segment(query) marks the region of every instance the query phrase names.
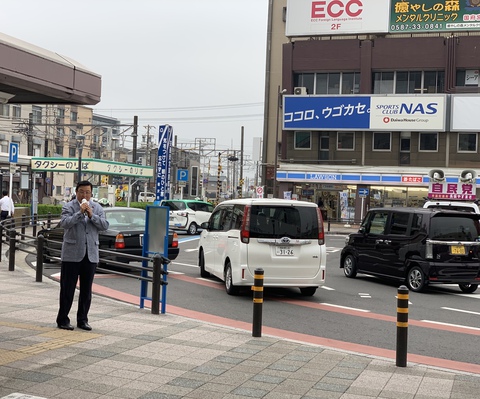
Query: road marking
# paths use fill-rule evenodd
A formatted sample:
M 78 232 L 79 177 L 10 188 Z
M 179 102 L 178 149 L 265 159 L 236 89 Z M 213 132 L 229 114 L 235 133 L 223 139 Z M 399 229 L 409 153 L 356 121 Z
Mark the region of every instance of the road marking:
M 192 249 L 184 249 L 183 252 L 198 252 L 198 248 L 194 248 Z
M 333 291 L 336 289 L 330 287 L 324 286 L 320 286 L 321 289 Z
M 333 253 L 338 252 L 342 250 L 342 248 L 334 247 L 326 247 L 326 252 L 329 253 Z
M 356 311 L 361 312 L 370 313 L 370 310 L 361 309 L 357 308 L 349 307 L 338 305 L 326 303 L 320 303 L 321 305 L 328 306 L 336 308 L 339 308 L 343 309 Z
M 176 262 L 174 262 L 176 261 L 172 262 L 172 264 L 177 265 L 190 267 L 194 268 L 198 268 L 200 266 L 196 265 L 188 264 Z
M 445 307 L 441 307 L 441 309 L 454 311 L 459 312 L 471 314 L 478 315 L 480 315 L 480 313 L 478 312 L 464 310 L 460 309 Z
M 183 275 L 186 273 L 176 271 L 168 270 L 169 275 L 170 274 Z
M 434 321 L 428 320 L 421 320 L 422 322 L 427 323 L 438 325 L 453 327 L 464 329 L 479 331 L 480 331 L 480 328 L 467 326 L 454 324 L 447 323 Z
M 358 295 L 362 298 L 371 298 L 371 295 L 368 293 L 359 293 Z

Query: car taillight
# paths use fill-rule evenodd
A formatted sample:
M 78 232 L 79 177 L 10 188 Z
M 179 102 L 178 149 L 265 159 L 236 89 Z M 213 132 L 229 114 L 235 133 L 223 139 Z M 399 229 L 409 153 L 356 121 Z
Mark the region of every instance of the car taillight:
M 244 211 L 240 234 L 242 244 L 243 243 L 249 244 L 250 234 L 250 230 L 249 232 L 250 224 L 250 215 L 251 207 L 248 205 L 246 205 Z
M 324 227 L 323 220 L 320 208 L 317 208 L 318 228 L 318 243 L 319 245 L 323 245 L 325 242 Z
M 180 212 L 177 212 L 177 216 L 183 217 L 187 217 L 188 216 L 188 212 L 184 211 Z
M 124 249 L 125 247 L 125 243 L 123 234 L 120 233 L 116 235 L 115 244 L 115 246 L 114 244 L 115 249 Z
M 175 231 L 173 234 L 172 248 L 177 248 L 178 246 L 178 235 Z

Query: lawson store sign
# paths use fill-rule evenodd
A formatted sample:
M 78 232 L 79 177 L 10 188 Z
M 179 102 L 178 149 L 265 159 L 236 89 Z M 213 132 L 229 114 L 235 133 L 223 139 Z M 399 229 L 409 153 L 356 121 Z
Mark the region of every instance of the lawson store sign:
M 387 131 L 445 131 L 446 109 L 446 95 L 431 95 L 411 96 L 394 95 L 322 96 L 284 96 L 283 115 L 283 130 L 358 130 Z

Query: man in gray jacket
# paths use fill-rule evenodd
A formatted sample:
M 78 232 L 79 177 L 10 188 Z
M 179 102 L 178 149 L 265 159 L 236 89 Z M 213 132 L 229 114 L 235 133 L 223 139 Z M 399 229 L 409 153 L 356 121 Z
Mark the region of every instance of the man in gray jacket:
M 90 307 L 92 294 L 92 286 L 96 268 L 99 261 L 99 243 L 98 232 L 107 230 L 109 225 L 102 207 L 91 200 L 93 185 L 88 181 L 82 181 L 77 184 L 76 191 L 76 198 L 65 204 L 62 209 L 60 226 L 64 228 L 64 234 L 61 254 L 60 301 L 59 311 L 56 320 L 58 328 L 68 330 L 74 329 L 68 316 L 73 302 L 78 276 L 80 281 L 80 289 L 77 316 L 77 327 L 88 331 L 92 329 L 88 322 L 88 312 Z

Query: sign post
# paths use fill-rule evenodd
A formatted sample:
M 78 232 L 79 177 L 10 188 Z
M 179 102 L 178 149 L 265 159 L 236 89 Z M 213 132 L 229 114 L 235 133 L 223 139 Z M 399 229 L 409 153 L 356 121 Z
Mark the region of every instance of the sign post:
M 13 175 L 16 171 L 16 165 L 18 161 L 19 145 L 20 144 L 16 143 L 10 142 L 9 147 L 9 154 L 10 170 L 9 191 L 9 196 L 12 200 L 13 201 L 12 195 L 13 187 Z
M 364 200 L 369 194 L 369 189 L 367 188 L 359 188 L 358 191 L 358 193 L 361 198 L 361 221 L 363 221 L 364 207 Z

